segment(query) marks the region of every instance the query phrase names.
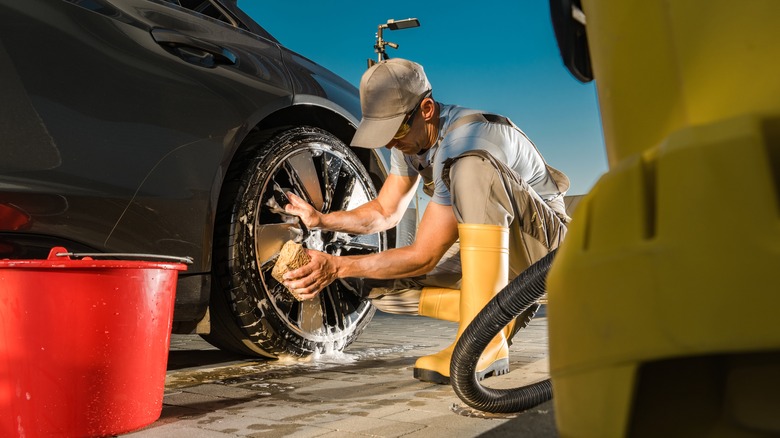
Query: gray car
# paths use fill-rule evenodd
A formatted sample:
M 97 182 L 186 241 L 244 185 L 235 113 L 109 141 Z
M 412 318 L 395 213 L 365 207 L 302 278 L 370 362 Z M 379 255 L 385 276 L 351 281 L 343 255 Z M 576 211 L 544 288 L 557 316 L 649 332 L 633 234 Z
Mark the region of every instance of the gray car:
M 387 156 L 371 149 L 353 150 L 347 146 L 361 115 L 357 90 L 346 81 L 308 59 L 285 48 L 229 0 L 0 0 L 0 240 L 0 258 L 21 259 L 45 258 L 52 246 L 63 246 L 74 252 L 156 254 L 193 257 L 194 262 L 179 278 L 174 316 L 174 333 L 200 333 L 215 346 L 238 353 L 274 357 L 287 354 L 302 357 L 318 350 L 343 348 L 355 339 L 372 317 L 374 310 L 360 295 L 357 281 L 336 281 L 314 300 L 298 302 L 270 275 L 274 259 L 285 240 L 296 239 L 308 247 L 336 254 L 374 253 L 386 248 L 390 239 L 385 233 L 362 236 L 309 230 L 282 210 L 288 190 L 300 195 L 323 212 L 350 209 L 373 198 L 386 176 Z

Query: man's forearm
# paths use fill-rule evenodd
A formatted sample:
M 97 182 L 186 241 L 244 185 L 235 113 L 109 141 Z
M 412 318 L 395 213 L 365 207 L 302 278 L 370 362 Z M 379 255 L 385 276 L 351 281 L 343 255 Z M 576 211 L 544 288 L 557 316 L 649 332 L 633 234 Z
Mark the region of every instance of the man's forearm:
M 439 259 L 408 246 L 404 246 L 374 254 L 353 256 L 342 256 L 334 258 L 337 264 L 337 278 L 345 278 L 358 277 L 382 279 L 406 278 L 425 274 L 431 271 Z
M 352 210 L 332 212 L 321 216 L 319 228 L 332 231 L 337 231 L 355 234 L 370 234 L 384 231 L 396 225 L 398 220 L 391 215 L 386 214 L 377 200 L 373 200 Z

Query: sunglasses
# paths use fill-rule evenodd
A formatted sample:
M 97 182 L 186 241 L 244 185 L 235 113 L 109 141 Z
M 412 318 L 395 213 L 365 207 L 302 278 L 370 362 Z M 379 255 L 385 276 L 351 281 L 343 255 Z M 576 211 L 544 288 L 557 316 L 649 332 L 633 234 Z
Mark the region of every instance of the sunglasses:
M 419 109 L 423 100 L 431 95 L 430 91 L 424 95 L 418 103 L 413 109 L 405 118 L 403 122 L 396 133 L 393 137 L 394 140 L 398 140 L 406 136 L 410 132 L 414 117 Z

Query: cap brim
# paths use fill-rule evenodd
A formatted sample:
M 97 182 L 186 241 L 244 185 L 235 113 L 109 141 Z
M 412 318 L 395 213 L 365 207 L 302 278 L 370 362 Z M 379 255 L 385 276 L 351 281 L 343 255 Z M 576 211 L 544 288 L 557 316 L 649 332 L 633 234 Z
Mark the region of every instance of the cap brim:
M 405 113 L 392 118 L 384 119 L 362 119 L 360 124 L 351 142 L 351 146 L 367 148 L 380 148 L 387 145 L 398 131 L 405 117 Z

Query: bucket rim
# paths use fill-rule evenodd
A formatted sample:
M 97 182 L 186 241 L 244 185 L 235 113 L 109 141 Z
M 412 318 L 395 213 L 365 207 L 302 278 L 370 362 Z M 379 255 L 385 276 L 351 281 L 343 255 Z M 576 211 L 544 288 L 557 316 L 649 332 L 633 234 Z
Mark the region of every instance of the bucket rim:
M 0 268 L 55 269 L 64 269 L 73 268 L 82 269 L 86 268 L 123 269 L 158 269 L 182 271 L 187 270 L 187 265 L 182 262 L 129 260 L 95 260 L 90 256 L 99 256 L 103 254 L 78 254 L 70 253 L 63 247 L 55 247 L 50 250 L 48 259 L 6 259 L 0 260 Z M 136 254 L 140 258 L 154 256 L 146 254 Z M 71 259 L 71 255 L 86 257 L 80 259 Z M 123 256 L 132 257 L 134 254 L 121 254 Z M 113 256 L 118 254 L 104 254 L 106 256 Z M 186 260 L 185 258 L 174 257 L 177 259 Z M 156 256 L 160 258 L 169 256 Z

